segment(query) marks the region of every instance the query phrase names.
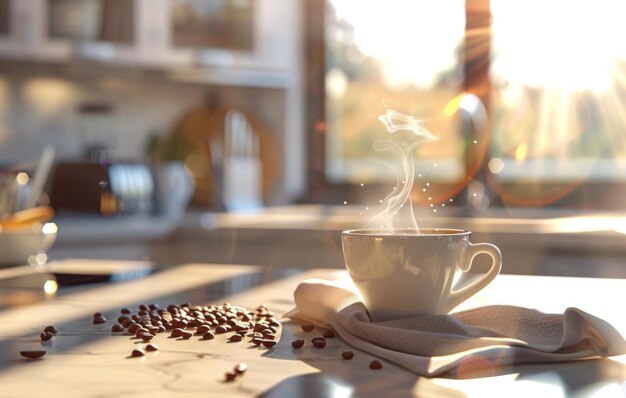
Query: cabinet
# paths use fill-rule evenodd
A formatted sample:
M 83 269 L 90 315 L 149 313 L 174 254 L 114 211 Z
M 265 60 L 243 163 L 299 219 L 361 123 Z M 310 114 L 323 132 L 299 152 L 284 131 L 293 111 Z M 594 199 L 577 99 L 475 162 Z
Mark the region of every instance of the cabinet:
M 0 12 L 7 20 L 4 24 L 0 18 L 0 58 L 20 60 L 32 60 L 55 63 L 63 63 L 78 60 L 96 61 L 118 66 L 166 70 L 174 80 L 263 87 L 289 88 L 296 84 L 299 65 L 299 32 L 300 26 L 299 1 L 287 0 L 255 0 L 251 19 L 252 45 L 250 50 L 241 49 L 209 48 L 177 45 L 173 33 L 174 7 L 177 0 L 124 0 L 133 4 L 132 33 L 130 42 L 99 41 L 96 35 L 82 32 L 84 37 L 62 38 L 55 34 L 53 17 L 59 17 L 58 7 L 53 6 L 54 0 L 0 0 L 0 11 L 5 8 L 6 12 Z M 100 0 L 77 1 L 59 0 L 66 2 L 65 7 L 75 6 L 83 18 L 102 18 L 102 14 L 93 16 L 90 12 L 102 12 L 102 8 L 87 6 Z
M 5 8 L 6 23 L 0 22 L 0 60 L 29 61 L 61 65 L 73 65 L 77 63 L 97 63 L 105 67 L 158 71 L 165 79 L 183 84 L 214 85 L 244 88 L 280 90 L 284 98 L 281 113 L 285 115 L 276 134 L 282 144 L 285 170 L 284 186 L 287 197 L 296 198 L 304 188 L 305 157 L 304 153 L 302 63 L 302 0 L 252 0 L 250 48 L 208 48 L 181 44 L 186 41 L 173 38 L 172 24 L 174 6 L 179 3 L 211 0 L 0 0 L 0 11 Z M 92 30 L 81 36 L 53 29 L 53 1 L 62 1 L 67 8 L 73 5 L 91 12 L 99 7 L 89 8 L 91 4 L 107 2 L 124 2 L 124 8 L 132 3 L 131 40 L 104 40 Z M 95 20 L 102 17 L 90 15 Z

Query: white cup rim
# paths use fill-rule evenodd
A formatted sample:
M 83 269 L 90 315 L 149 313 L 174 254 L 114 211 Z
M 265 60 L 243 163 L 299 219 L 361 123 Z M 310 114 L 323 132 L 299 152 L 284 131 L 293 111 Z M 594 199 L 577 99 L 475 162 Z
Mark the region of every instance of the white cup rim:
M 393 230 L 385 229 L 363 228 L 361 229 L 343 230 L 341 235 L 352 236 L 387 237 L 435 237 L 456 236 L 471 235 L 471 232 L 466 230 L 451 228 L 420 228 L 419 233 L 413 229 L 399 229 Z

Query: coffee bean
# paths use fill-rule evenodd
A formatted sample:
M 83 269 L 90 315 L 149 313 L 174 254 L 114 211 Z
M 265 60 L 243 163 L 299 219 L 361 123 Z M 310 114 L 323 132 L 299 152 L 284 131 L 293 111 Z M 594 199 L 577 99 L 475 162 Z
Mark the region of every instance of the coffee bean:
M 146 355 L 146 351 L 144 348 L 138 347 L 140 348 L 133 349 L 131 353 L 131 357 L 142 357 Z
M 272 340 L 263 340 L 262 344 L 267 348 L 269 348 L 273 347 L 276 343 L 276 341 Z
M 46 353 L 46 351 L 44 350 L 23 350 L 25 351 L 20 351 L 20 355 L 27 358 L 31 359 L 35 359 L 43 357 Z
M 102 324 L 106 322 L 106 318 L 104 316 L 100 315 L 101 316 L 94 316 L 93 320 L 93 324 Z
M 188 322 L 184 320 L 180 319 L 181 320 L 173 320 L 172 322 L 172 326 L 176 328 L 180 328 L 183 329 L 187 327 L 188 326 Z
M 354 353 L 351 351 L 345 351 L 341 353 L 343 354 L 342 355 L 343 359 L 348 360 L 352 359 L 354 357 Z
M 188 339 L 192 337 L 192 333 L 184 331 L 182 331 L 180 335 L 181 338 L 184 339 Z
M 130 317 L 129 317 L 125 315 L 122 315 L 118 317 L 117 320 L 118 323 L 121 324 L 126 320 L 130 320 Z
M 333 338 L 335 337 L 335 333 L 332 330 L 328 330 L 324 332 L 323 335 L 324 338 Z
M 43 341 L 47 341 L 51 339 L 53 336 L 53 334 L 49 332 L 42 332 L 40 335 L 40 339 Z
M 304 340 L 302 339 L 293 340 L 291 344 L 294 349 L 297 349 L 303 347 L 304 343 Z
M 122 314 L 126 315 L 131 314 L 131 313 L 130 309 L 126 308 L 122 308 L 120 312 Z
M 240 362 L 242 363 L 238 363 L 233 369 L 236 374 L 242 374 L 246 372 L 248 368 L 248 366 L 246 363 Z
M 254 345 L 258 346 L 262 344 L 263 343 L 263 339 L 261 338 L 254 338 L 251 341 Z
M 264 334 L 263 337 L 264 339 L 269 340 L 275 340 L 275 335 L 271 334 Z
M 115 333 L 122 332 L 124 331 L 124 329 L 122 325 L 118 324 L 114 324 L 111 329 L 111 331 Z
M 229 341 L 234 342 L 239 342 L 243 339 L 241 335 L 238 334 L 234 334 L 230 336 Z
M 140 324 L 136 323 L 131 323 L 129 327 L 128 325 L 128 332 L 133 333 L 133 334 L 138 332 L 136 331 L 142 328 L 142 327 Z
M 159 332 L 159 327 L 157 326 L 150 326 L 152 327 L 148 327 L 149 332 L 154 335 Z
M 206 340 L 211 340 L 215 337 L 213 333 L 209 331 L 206 331 L 202 336 L 203 339 Z
M 140 304 L 138 307 L 140 311 L 142 310 L 146 310 L 149 308 L 144 304 Z
M 150 315 L 148 314 L 150 313 L 146 310 L 140 310 L 136 313 L 140 316 Z
M 154 339 L 154 335 L 150 333 L 142 333 L 139 337 L 145 342 L 151 341 L 153 337 Z
M 159 325 L 157 328 L 157 333 L 162 333 L 166 331 L 166 327 L 162 325 Z
M 193 319 L 189 321 L 187 327 L 191 328 L 198 327 L 204 324 L 204 322 L 197 319 Z
M 312 339 L 312 343 L 315 347 L 320 348 L 324 348 L 326 345 L 326 340 L 322 337 L 316 337 Z
M 53 334 L 54 335 L 56 335 L 58 331 L 57 330 L 55 326 L 49 325 L 51 326 L 46 326 L 43 330 L 43 332 L 49 332 Z
M 229 319 L 226 323 L 227 324 L 234 328 L 237 324 L 237 320 L 233 319 Z
M 269 325 L 276 328 L 280 327 L 280 323 L 277 321 L 272 319 L 271 321 L 270 319 Z
M 197 328 L 196 333 L 198 335 L 202 335 L 207 332 L 210 331 L 210 326 L 206 325 L 202 325 Z
M 124 328 L 128 328 L 135 322 L 131 319 L 126 319 L 121 324 Z
M 308 324 L 303 324 L 305 325 L 301 325 L 301 329 L 306 332 L 310 332 L 314 329 L 314 325 Z
M 224 380 L 227 382 L 231 382 L 235 380 L 237 376 L 237 373 L 233 371 L 228 371 L 230 372 L 226 372 L 225 375 Z
M 151 352 L 160 350 L 159 349 L 159 348 L 156 344 L 152 343 L 151 343 L 146 346 L 146 351 L 151 351 Z
M 369 367 L 371 369 L 375 369 L 375 370 L 383 368 L 382 367 L 382 363 L 376 360 L 374 360 L 370 362 Z
M 142 348 L 136 348 L 138 349 L 134 349 L 131 353 L 131 357 L 141 357 L 145 356 L 146 353 L 144 349 Z
M 173 337 L 180 337 L 183 332 L 183 330 L 179 328 L 176 328 L 172 330 L 171 335 Z
M 222 334 L 228 332 L 230 330 L 227 326 L 223 325 L 219 325 L 215 330 L 216 333 L 218 334 Z
M 233 329 L 237 332 L 241 331 L 245 331 L 249 330 L 249 325 L 238 323 L 236 323 L 233 327 Z
M 97 317 L 103 316 L 103 314 L 99 312 L 95 312 L 93 315 L 94 318 Z
M 141 327 L 135 333 L 135 337 L 140 338 L 141 335 L 145 333 L 149 333 L 149 330 L 145 328 Z

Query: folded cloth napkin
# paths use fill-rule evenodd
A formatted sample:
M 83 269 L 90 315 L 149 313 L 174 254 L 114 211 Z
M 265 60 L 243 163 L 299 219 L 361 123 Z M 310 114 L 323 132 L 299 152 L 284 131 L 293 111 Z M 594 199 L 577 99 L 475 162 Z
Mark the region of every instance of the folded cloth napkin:
M 547 314 L 534 310 L 520 307 L 499 305 L 478 308 L 446 315 L 433 315 L 413 317 L 383 322 L 372 322 L 364 305 L 353 291 L 340 282 L 309 280 L 301 283 L 294 292 L 296 308 L 285 315 L 290 318 L 332 328 L 349 344 L 356 348 L 393 362 L 421 375 L 434 376 L 457 369 L 462 365 L 474 369 L 523 363 L 554 362 L 621 355 L 626 353 L 626 341 L 614 327 L 602 320 L 576 308 L 569 308 L 562 314 Z

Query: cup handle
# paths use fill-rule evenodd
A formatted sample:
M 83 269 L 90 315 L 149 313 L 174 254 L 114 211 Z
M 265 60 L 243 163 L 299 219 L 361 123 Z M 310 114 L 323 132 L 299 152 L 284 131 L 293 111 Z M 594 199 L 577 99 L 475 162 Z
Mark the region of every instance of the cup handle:
M 459 281 L 460 283 L 467 276 L 466 272 L 470 270 L 471 266 L 476 255 L 485 253 L 492 258 L 492 265 L 488 272 L 484 274 L 481 278 L 477 280 L 457 291 L 451 291 L 447 305 L 446 312 L 449 312 L 461 303 L 481 290 L 489 284 L 500 272 L 502 264 L 502 256 L 500 250 L 494 245 L 487 243 L 481 243 L 473 244 L 468 242 L 469 245 L 468 250 L 469 261 L 467 262 L 467 266 L 462 269 L 463 273 Z

